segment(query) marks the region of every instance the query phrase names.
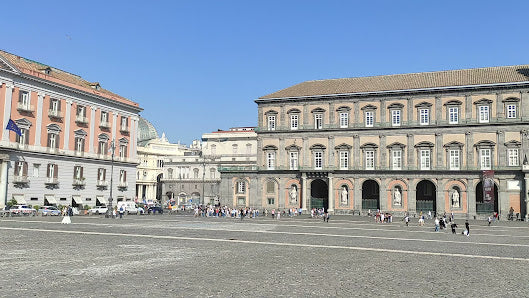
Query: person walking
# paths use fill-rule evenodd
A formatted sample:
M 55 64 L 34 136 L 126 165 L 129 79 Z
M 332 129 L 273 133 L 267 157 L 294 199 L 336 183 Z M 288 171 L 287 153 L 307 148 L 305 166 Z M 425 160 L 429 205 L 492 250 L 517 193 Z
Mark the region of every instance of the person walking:
M 469 230 L 469 224 L 468 220 L 466 220 L 465 225 L 466 232 L 466 236 L 469 236 L 470 231 Z
M 435 224 L 435 232 L 438 232 L 439 231 L 440 223 L 439 219 L 436 217 L 434 222 Z
M 452 234 L 456 234 L 456 231 L 457 225 L 454 220 L 453 222 L 452 220 L 451 226 Z
M 492 218 L 490 215 L 488 218 L 488 226 L 491 226 Z
M 120 219 L 122 219 L 124 214 L 124 208 L 122 204 L 119 210 L 119 215 Z
M 407 214 L 404 219 L 406 226 L 409 226 L 409 217 Z

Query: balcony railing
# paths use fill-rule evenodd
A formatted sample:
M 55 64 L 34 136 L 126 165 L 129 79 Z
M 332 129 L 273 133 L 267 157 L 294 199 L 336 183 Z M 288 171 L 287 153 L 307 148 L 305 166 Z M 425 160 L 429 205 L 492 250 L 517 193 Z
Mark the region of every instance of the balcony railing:
M 75 186 L 82 186 L 86 185 L 86 183 L 84 178 L 75 178 L 73 181 L 72 185 Z
M 24 184 L 29 183 L 29 180 L 27 175 L 18 175 L 13 177 L 13 182 L 15 183 Z
M 118 188 L 122 189 L 126 189 L 128 188 L 128 184 L 129 183 L 125 182 L 120 181 L 118 185 Z
M 88 122 L 88 118 L 84 116 L 80 115 L 77 115 L 75 119 L 75 122 L 81 124 L 87 124 Z
M 104 188 L 102 187 L 106 187 L 108 186 L 108 182 L 104 180 L 97 180 L 97 187 Z
M 124 133 L 128 133 L 129 132 L 129 128 L 128 125 L 122 125 L 120 128 L 120 132 Z
M 48 177 L 45 182 L 46 185 L 58 185 L 59 183 L 58 178 L 50 178 Z
M 48 116 L 51 118 L 53 118 L 62 119 L 63 117 L 63 113 L 60 111 L 52 109 L 51 108 L 48 112 Z
M 104 121 L 100 122 L 99 127 L 102 128 L 110 128 L 110 123 L 108 121 L 102 122 Z
M 34 110 L 34 106 L 27 104 L 22 103 L 18 103 L 17 108 L 18 111 L 25 112 L 33 112 Z

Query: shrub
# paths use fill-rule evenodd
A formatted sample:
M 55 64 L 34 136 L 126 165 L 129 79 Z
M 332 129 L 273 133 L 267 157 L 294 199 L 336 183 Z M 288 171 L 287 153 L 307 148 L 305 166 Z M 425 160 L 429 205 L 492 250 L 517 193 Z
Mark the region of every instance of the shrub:
M 7 202 L 7 206 L 12 207 L 13 205 L 17 205 L 18 203 L 15 199 L 11 199 L 11 200 Z

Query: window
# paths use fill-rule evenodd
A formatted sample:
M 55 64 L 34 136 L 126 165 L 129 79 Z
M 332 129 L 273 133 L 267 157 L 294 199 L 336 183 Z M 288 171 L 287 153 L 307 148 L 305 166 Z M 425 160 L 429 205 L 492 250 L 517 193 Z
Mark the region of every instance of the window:
M 480 168 L 483 170 L 487 170 L 491 169 L 492 165 L 491 156 L 491 149 L 487 148 L 485 149 L 479 149 L 480 161 Z
M 429 116 L 429 109 L 419 109 L 420 121 L 420 125 L 428 125 L 430 121 Z
M 448 110 L 449 124 L 458 124 L 459 120 L 459 107 L 449 107 Z
M 127 157 L 127 145 L 125 144 L 120 144 L 119 150 L 119 154 L 120 158 L 124 159 L 125 158 Z
M 40 164 L 34 164 L 33 167 L 33 177 L 39 177 L 39 172 Z
M 323 114 L 319 113 L 315 114 L 314 113 L 314 117 L 315 129 L 322 129 L 323 127 Z
M 237 197 L 237 202 L 239 206 L 245 206 L 246 204 L 246 198 L 244 197 Z
M 508 166 L 519 166 L 519 153 L 518 149 L 508 149 Z
M 267 182 L 267 193 L 275 193 L 275 185 L 274 181 L 270 181 L 272 180 L 268 181 Z
M 267 198 L 267 201 L 269 205 L 274 205 L 275 201 L 275 199 L 273 198 Z
M 210 177 L 211 179 L 215 179 L 216 177 L 216 172 L 217 172 L 215 168 L 210 168 Z
M 290 117 L 290 126 L 291 130 L 296 130 L 298 129 L 299 121 L 299 115 L 297 114 L 291 114 Z
M 106 155 L 107 153 L 107 141 L 101 140 L 99 140 L 98 147 L 98 154 L 102 155 Z
M 233 144 L 232 147 L 232 151 L 234 155 L 238 153 L 238 146 L 237 144 Z
M 400 126 L 401 124 L 401 110 L 392 110 L 391 112 L 392 122 L 392 126 Z
M 25 91 L 20 91 L 19 100 L 20 107 L 26 109 L 26 110 L 29 109 L 30 103 L 30 99 L 29 92 Z
M 58 133 L 49 132 L 48 135 L 48 143 L 47 141 L 48 148 L 53 149 L 57 149 L 59 146 L 59 136 L 56 134 Z
M 460 168 L 460 150 L 449 150 L 449 166 L 450 170 L 459 170 Z
M 368 127 L 373 127 L 374 125 L 374 112 L 372 111 L 366 111 L 365 114 L 365 126 Z
M 52 99 L 50 100 L 49 115 L 51 117 L 60 117 L 60 100 L 56 99 Z
M 507 117 L 508 119 L 512 119 L 516 118 L 517 112 L 516 114 L 517 106 L 514 104 L 508 104 L 506 107 L 507 113 Z
M 349 124 L 349 113 L 345 112 L 341 112 L 340 115 L 340 128 L 347 128 Z
M 238 181 L 237 184 L 237 193 L 245 193 L 246 189 L 246 183 L 243 181 Z
M 82 180 L 83 178 L 83 167 L 79 166 L 74 166 L 74 179 L 77 180 Z
M 120 170 L 120 175 L 119 178 L 120 176 L 119 180 L 120 178 L 119 182 L 123 184 L 126 183 L 126 171 L 124 170 Z
M 402 168 L 402 150 L 393 150 L 392 153 L 392 169 L 395 170 L 401 170 Z
M 214 155 L 212 156 L 216 155 L 216 145 L 214 144 L 212 145 L 211 146 L 211 155 Z
M 102 168 L 99 168 L 98 171 L 98 176 L 97 180 L 100 181 L 105 181 L 106 179 L 106 169 Z
M 77 107 L 76 114 L 76 122 L 84 124 L 85 123 L 87 123 L 86 112 L 86 108 L 83 106 L 78 105 Z
M 272 131 L 275 130 L 276 124 L 276 116 L 274 115 L 269 115 L 268 118 L 268 130 Z
M 420 155 L 420 169 L 423 170 L 429 170 L 431 166 L 431 151 L 428 149 L 424 149 L 419 151 Z
M 25 145 L 29 144 L 29 130 L 25 128 L 20 128 L 21 133 L 20 137 L 17 133 L 16 138 L 16 140 L 19 145 Z
M 267 155 L 267 169 L 269 170 L 273 170 L 275 167 L 275 152 L 268 152 Z
M 104 111 L 101 111 L 101 123 L 107 123 L 108 121 L 108 112 Z
M 121 131 L 124 132 L 128 132 L 129 128 L 128 130 L 128 118 L 124 116 L 121 116 Z
M 292 151 L 290 152 L 289 153 L 289 169 L 292 170 L 298 170 L 298 152 L 296 151 Z
M 47 178 L 57 178 L 58 176 L 58 166 L 55 164 L 48 164 L 47 169 Z
M 323 165 L 323 152 L 319 151 L 315 151 L 317 152 L 314 152 L 314 168 L 317 169 L 322 169 Z
M 340 164 L 340 169 L 343 170 L 347 170 L 349 166 L 349 152 L 347 151 L 341 151 L 339 152 Z
M 194 179 L 198 179 L 199 177 L 199 169 L 197 168 L 195 168 L 193 169 Z
M 75 140 L 75 151 L 78 152 L 84 152 L 84 138 L 78 137 L 76 137 Z
M 481 105 L 483 106 L 479 106 L 479 122 L 482 123 L 488 123 L 489 121 L 489 106 L 487 106 Z
M 375 151 L 369 150 L 370 151 L 365 151 L 365 169 L 368 170 L 374 170 L 375 166 Z
M 14 172 L 14 176 L 20 177 L 23 176 L 27 176 L 27 163 L 23 161 L 18 161 L 16 162 L 15 163 Z

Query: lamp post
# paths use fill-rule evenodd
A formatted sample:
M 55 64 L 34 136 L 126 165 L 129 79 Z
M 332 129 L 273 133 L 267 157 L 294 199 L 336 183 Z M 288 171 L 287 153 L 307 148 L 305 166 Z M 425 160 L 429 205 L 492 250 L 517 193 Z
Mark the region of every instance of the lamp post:
M 112 212 L 113 192 L 113 167 L 114 159 L 115 147 L 115 143 L 113 139 L 110 144 L 111 154 L 111 164 L 110 183 L 110 196 L 108 202 L 108 207 L 107 212 L 105 217 L 107 218 L 112 217 Z

